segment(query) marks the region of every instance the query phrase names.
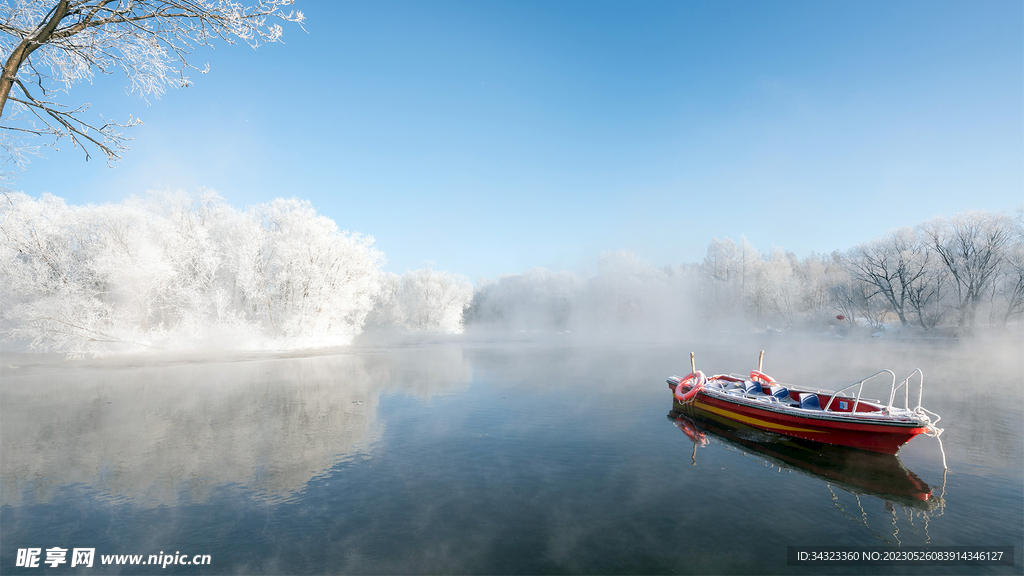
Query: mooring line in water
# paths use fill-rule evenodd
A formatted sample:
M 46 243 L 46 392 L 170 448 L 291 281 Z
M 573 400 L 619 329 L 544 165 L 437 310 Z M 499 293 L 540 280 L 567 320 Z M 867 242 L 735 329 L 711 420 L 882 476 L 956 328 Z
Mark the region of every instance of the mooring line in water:
M 941 435 L 941 432 L 935 436 L 938 442 L 940 448 L 940 452 L 942 456 L 942 458 L 944 469 L 944 485 L 945 483 L 945 474 L 948 470 L 948 467 L 946 463 L 946 458 L 943 446 L 940 435 Z

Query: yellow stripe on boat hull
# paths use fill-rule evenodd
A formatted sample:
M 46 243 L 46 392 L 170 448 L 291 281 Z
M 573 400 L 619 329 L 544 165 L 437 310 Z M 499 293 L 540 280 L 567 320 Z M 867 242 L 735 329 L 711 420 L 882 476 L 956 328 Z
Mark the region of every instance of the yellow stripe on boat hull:
M 797 432 L 807 432 L 821 434 L 828 433 L 828 430 L 810 429 L 779 424 L 740 414 L 726 410 L 704 403 L 699 403 L 700 409 L 717 414 L 730 419 L 742 422 L 749 425 L 766 428 Z

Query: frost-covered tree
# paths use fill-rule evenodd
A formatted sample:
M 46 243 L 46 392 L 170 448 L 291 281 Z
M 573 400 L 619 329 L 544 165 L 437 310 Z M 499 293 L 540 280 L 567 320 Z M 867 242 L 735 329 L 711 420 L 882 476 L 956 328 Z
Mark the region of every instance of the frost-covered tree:
M 193 49 L 211 45 L 218 39 L 230 44 L 242 42 L 254 48 L 262 42 L 278 42 L 283 30 L 274 20 L 302 23 L 303 13 L 285 10 L 294 0 L 258 0 L 251 6 L 228 0 L 3 0 L 0 4 L 0 50 L 5 56 L 0 83 L 0 116 L 4 119 L 2 146 L 8 155 L 7 161 L 22 162 L 26 143 L 14 135 L 51 137 L 53 143 L 65 138 L 84 150 L 88 160 L 91 146 L 101 151 L 109 161 L 118 159 L 128 140 L 121 130 L 138 122 L 131 117 L 121 122 L 86 117 L 89 104 L 71 105 L 56 101 L 57 92 L 68 92 L 73 83 L 91 82 L 97 73 L 110 74 L 120 69 L 127 76 L 130 90 L 144 98 L 160 96 L 167 87 L 188 86 L 191 82 L 186 72 L 190 69 L 207 72 L 188 62 Z
M 993 303 L 992 312 L 995 317 L 995 321 L 1004 326 L 1015 316 L 1020 317 L 1024 312 L 1024 207 L 1021 207 L 1013 220 L 1011 236 L 1005 249 L 1001 268 L 996 279 L 993 283 Z
M 329 336 L 340 341 L 346 341 L 358 334 L 373 304 L 378 284 L 379 269 L 383 262 L 383 255 L 371 247 L 373 239 L 340 231 L 332 220 L 317 214 L 310 202 L 294 199 L 277 199 L 256 207 L 252 214 L 261 222 L 265 235 L 261 253 L 264 294 L 268 300 L 268 314 L 275 330 L 286 336 L 308 340 L 310 335 Z
M 38 201 L 23 194 L 3 193 L 0 208 L 0 278 L 5 288 L 1 325 L 6 341 L 21 340 L 33 345 L 78 352 L 85 348 L 88 342 L 112 342 L 121 340 L 122 336 L 116 334 L 116 312 L 109 296 L 109 287 L 90 264 L 91 248 L 97 238 L 98 228 L 89 216 L 69 206 L 60 198 L 45 193 Z
M 931 251 L 926 241 L 910 228 L 902 228 L 891 232 L 885 236 L 854 248 L 848 256 L 848 263 L 856 277 L 874 288 L 874 293 L 886 299 L 903 326 L 910 326 L 909 312 L 916 308 L 923 327 L 928 327 L 922 316 L 924 309 L 932 299 L 934 293 L 928 288 L 936 288 L 935 284 L 925 282 L 930 266 Z
M 998 285 L 997 294 L 1003 298 L 1003 314 L 998 318 L 1004 327 L 1012 317 L 1024 315 L 1024 243 L 1018 242 L 1013 245 L 1007 251 L 1004 267 L 1005 271 Z
M 192 347 L 215 338 L 221 347 L 306 347 L 349 343 L 361 330 L 379 291 L 383 255 L 372 247 L 372 238 L 340 231 L 334 222 L 318 214 L 307 201 L 279 200 L 238 211 L 210 193 L 196 199 L 184 194 L 154 195 L 101 206 L 68 206 L 60 199 L 46 194 L 37 200 L 23 194 L 5 193 L 0 204 L 0 281 L 7 287 L 0 310 L 0 329 L 3 340 L 24 342 L 34 349 L 79 354 L 113 348 L 154 347 Z
M 839 308 L 834 298 L 833 287 L 838 283 L 846 281 L 846 270 L 838 254 L 823 256 L 812 254 L 800 261 L 794 254 L 776 248 L 764 258 L 744 236 L 738 245 L 728 238 L 723 240 L 713 239 L 700 268 L 701 283 L 700 300 L 702 314 L 706 319 L 714 321 L 731 318 L 753 320 L 756 324 L 773 323 L 788 326 L 803 323 L 821 324 L 833 316 Z
M 839 278 L 830 288 L 830 297 L 838 310 L 845 320 L 855 324 L 862 308 L 867 295 L 863 287 L 863 283 L 847 274 L 843 277 Z
M 1013 220 L 1006 215 L 980 212 L 966 212 L 949 219 L 938 218 L 922 225 L 921 230 L 930 243 L 949 275 L 955 297 L 953 306 L 957 314 L 957 324 L 960 329 L 969 331 L 974 328 L 978 309 L 988 295 L 990 285 L 996 278 L 1004 259 L 1005 251 L 1013 236 Z
M 759 300 L 759 309 L 769 313 L 769 317 L 787 326 L 793 326 L 798 314 L 801 310 L 802 292 L 799 278 L 796 273 L 800 263 L 792 252 L 786 252 L 779 248 L 774 248 L 769 257 L 764 259 L 757 284 L 757 292 Z
M 847 275 L 843 265 L 842 256 L 837 252 L 827 255 L 820 255 L 813 253 L 801 260 L 796 272 L 801 288 L 801 301 L 799 306 L 802 313 L 813 323 L 819 323 L 834 316 L 838 309 L 833 298 L 832 287 L 846 279 Z
M 709 245 L 700 269 L 701 284 L 700 295 L 702 314 L 709 319 L 722 319 L 735 317 L 746 312 L 745 308 L 749 303 L 754 290 L 763 265 L 760 252 L 742 235 L 738 245 L 729 238 L 721 240 L 714 238 Z
M 470 305 L 474 292 L 467 278 L 447 272 L 440 272 L 429 268 L 408 272 L 402 275 L 388 274 L 382 278 L 376 306 L 368 322 L 380 328 L 453 334 L 462 332 L 465 311 Z
M 907 301 L 908 309 L 913 311 L 919 325 L 926 330 L 930 330 L 939 326 L 947 314 L 949 307 L 947 301 L 949 282 L 948 276 L 939 258 L 928 249 L 922 256 L 926 259 L 921 270 L 921 274 L 910 283 L 907 290 Z
M 732 316 L 741 303 L 738 283 L 738 269 L 741 263 L 737 257 L 737 246 L 729 237 L 722 240 L 713 238 L 707 249 L 706 254 L 701 266 L 702 286 L 702 310 L 706 318 L 719 318 Z

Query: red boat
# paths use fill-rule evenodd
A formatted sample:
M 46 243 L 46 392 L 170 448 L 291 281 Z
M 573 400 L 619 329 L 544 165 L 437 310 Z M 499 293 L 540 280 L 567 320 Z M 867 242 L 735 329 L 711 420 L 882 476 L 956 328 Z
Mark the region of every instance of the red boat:
M 895 455 L 903 445 L 920 433 L 936 437 L 943 431 L 935 426 L 941 417 L 921 407 L 920 398 L 923 391 L 923 374 L 918 368 L 897 386 L 894 372 L 884 370 L 836 391 L 832 391 L 783 385 L 762 372 L 758 370 L 750 372 L 749 379 L 736 374 L 707 376 L 696 370 L 684 378 L 670 377 L 668 383 L 679 403 L 759 429 L 779 434 L 827 444 L 850 447 Z M 860 398 L 864 383 L 883 374 L 891 375 L 892 385 L 888 403 Z M 921 376 L 917 407 L 909 408 L 910 379 L 915 375 Z M 902 387 L 904 394 L 903 408 L 894 406 L 895 395 Z M 858 386 L 856 396 L 843 393 Z

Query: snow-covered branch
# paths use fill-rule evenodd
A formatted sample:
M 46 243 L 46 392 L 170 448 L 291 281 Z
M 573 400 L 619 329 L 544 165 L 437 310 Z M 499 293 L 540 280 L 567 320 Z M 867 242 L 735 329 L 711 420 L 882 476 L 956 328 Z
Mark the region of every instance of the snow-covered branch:
M 59 0 L 55 4 L 38 0 L 3 0 L 0 4 L 0 50 L 5 56 L 0 82 L 0 117 L 4 119 L 3 131 L 26 138 L 32 135 L 49 136 L 56 142 L 66 137 L 88 154 L 89 147 L 97 149 L 111 161 L 117 160 L 127 141 L 120 130 L 139 123 L 131 117 L 126 122 L 92 121 L 83 117 L 89 105 L 68 106 L 54 101 L 51 95 L 58 91 L 67 92 L 75 83 L 92 80 L 96 74 L 109 74 L 119 69 L 128 77 L 130 91 L 144 98 L 160 96 L 168 87 L 189 86 L 188 69 L 206 72 L 188 61 L 196 47 L 212 46 L 214 42 L 243 43 L 254 48 L 264 42 L 279 42 L 283 31 L 278 21 L 303 23 L 303 13 L 287 9 L 294 0 L 261 0 L 250 6 L 228 0 Z

